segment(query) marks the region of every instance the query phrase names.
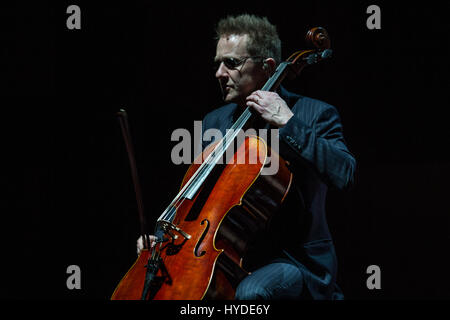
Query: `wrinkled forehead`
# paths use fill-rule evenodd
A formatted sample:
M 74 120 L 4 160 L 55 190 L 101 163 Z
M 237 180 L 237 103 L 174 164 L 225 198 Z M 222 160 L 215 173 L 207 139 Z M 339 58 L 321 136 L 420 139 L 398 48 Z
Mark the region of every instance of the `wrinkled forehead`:
M 248 36 L 247 34 L 241 35 L 233 34 L 228 35 L 224 35 L 220 37 L 217 46 L 216 51 L 216 55 L 215 59 L 219 59 L 222 57 L 238 57 L 236 58 L 247 56 L 248 54 L 247 50 Z

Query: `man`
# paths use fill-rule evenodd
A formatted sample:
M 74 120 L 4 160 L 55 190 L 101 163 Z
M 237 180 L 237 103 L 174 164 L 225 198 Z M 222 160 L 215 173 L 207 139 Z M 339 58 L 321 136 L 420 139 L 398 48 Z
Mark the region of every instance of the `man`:
M 236 291 L 235 299 L 342 299 L 343 295 L 336 283 L 337 263 L 334 248 L 325 215 L 325 201 L 327 185 L 332 185 L 342 190 L 352 184 L 355 165 L 355 160 L 346 147 L 338 113 L 334 107 L 323 102 L 288 92 L 281 87 L 276 93 L 259 90 L 273 73 L 281 59 L 281 44 L 275 27 L 265 18 L 261 18 L 251 15 L 241 15 L 220 20 L 217 29 L 217 47 L 215 59 L 217 66 L 216 77 L 220 84 L 226 105 L 207 114 L 203 121 L 204 130 L 211 128 L 220 129 L 223 135 L 247 106 L 269 127 L 279 128 L 280 146 L 279 154 L 290 163 L 289 167 L 294 177 L 290 190 L 281 210 L 271 224 L 270 231 L 260 242 L 258 249 L 251 253 L 250 270 L 251 274 L 242 280 Z M 142 240 L 138 239 L 138 252 L 142 247 Z

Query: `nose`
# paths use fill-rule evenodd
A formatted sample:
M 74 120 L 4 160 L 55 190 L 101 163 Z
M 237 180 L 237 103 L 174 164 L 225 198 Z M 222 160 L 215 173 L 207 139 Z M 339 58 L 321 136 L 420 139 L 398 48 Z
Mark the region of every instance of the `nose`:
M 223 78 L 228 77 L 228 75 L 226 67 L 225 68 L 223 61 L 219 66 L 216 72 L 215 77 L 219 79 Z

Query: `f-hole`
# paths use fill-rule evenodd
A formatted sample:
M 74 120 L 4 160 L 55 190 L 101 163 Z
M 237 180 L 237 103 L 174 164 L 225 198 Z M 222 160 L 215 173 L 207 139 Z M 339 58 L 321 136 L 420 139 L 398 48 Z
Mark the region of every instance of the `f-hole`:
M 207 219 L 203 219 L 200 224 L 203 225 L 206 221 L 206 225 L 207 224 L 205 229 L 196 245 L 194 252 L 197 257 L 200 257 L 206 254 L 206 251 L 203 250 L 201 253 L 198 253 L 198 252 L 200 245 L 205 237 L 209 229 L 210 225 L 209 221 Z

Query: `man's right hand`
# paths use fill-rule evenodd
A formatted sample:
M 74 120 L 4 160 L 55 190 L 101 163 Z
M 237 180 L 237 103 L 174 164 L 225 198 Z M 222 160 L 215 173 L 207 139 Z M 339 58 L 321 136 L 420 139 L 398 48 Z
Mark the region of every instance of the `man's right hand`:
M 137 254 L 139 255 L 144 248 L 143 238 L 144 237 L 140 236 L 137 241 Z M 156 237 L 152 235 L 147 235 L 147 237 L 149 237 L 151 247 L 153 247 L 156 243 Z

